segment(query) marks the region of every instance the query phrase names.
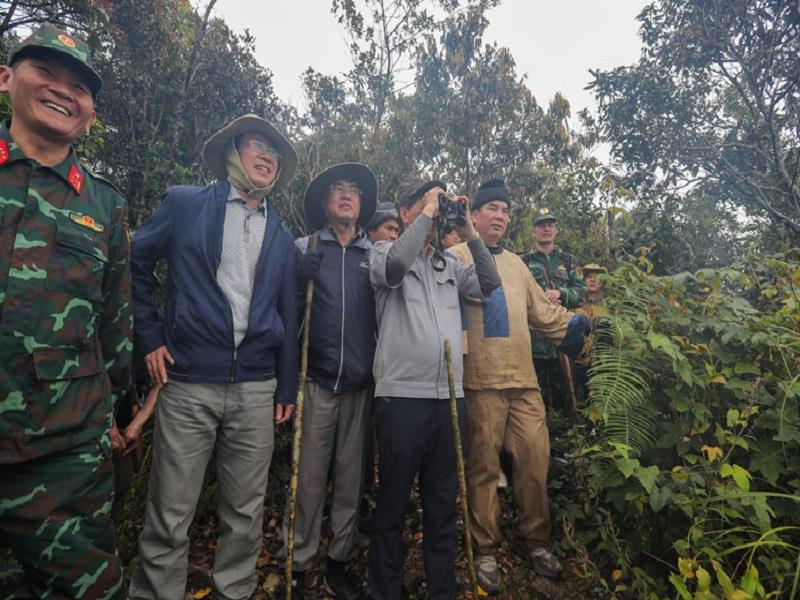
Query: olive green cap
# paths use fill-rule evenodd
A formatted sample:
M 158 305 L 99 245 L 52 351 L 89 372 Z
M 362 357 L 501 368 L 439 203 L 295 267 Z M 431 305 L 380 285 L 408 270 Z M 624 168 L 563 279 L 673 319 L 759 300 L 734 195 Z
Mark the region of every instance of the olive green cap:
M 85 41 L 77 37 L 72 36 L 63 30 L 50 23 L 45 23 L 12 48 L 9 53 L 8 64 L 13 65 L 16 61 L 29 56 L 36 56 L 41 52 L 58 52 L 64 55 L 85 77 L 95 99 L 102 86 L 102 80 L 92 65 L 89 47 Z
M 536 210 L 533 220 L 533 226 L 541 222 L 550 220 L 557 221 L 556 215 L 549 210 L 549 208 L 543 207 Z
M 598 264 L 594 263 L 590 263 L 582 267 L 582 271 L 584 275 L 588 273 L 595 272 L 603 273 L 607 275 L 608 273 L 606 268 Z

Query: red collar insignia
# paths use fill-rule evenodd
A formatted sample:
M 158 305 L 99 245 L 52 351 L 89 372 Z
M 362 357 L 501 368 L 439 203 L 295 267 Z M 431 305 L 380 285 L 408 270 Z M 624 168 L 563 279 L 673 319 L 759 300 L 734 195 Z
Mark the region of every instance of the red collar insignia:
M 74 164 L 70 168 L 67 178 L 68 182 L 75 192 L 76 194 L 80 194 L 83 180 L 83 176 Z
M 6 163 L 10 160 L 10 154 L 7 143 L 5 140 L 0 139 L 0 165 L 4 165 Z

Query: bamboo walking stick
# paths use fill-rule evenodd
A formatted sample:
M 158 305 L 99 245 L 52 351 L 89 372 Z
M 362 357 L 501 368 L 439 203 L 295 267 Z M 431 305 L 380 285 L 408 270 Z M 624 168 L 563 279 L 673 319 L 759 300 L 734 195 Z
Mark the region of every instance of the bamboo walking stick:
M 292 591 L 293 553 L 294 549 L 296 518 L 296 510 L 298 479 L 302 440 L 302 422 L 304 402 L 304 388 L 308 365 L 308 352 L 311 310 L 314 288 L 314 282 L 313 278 L 308 281 L 306 289 L 300 364 L 294 423 L 294 430 L 292 450 L 292 464 L 290 484 L 289 524 L 287 534 L 286 579 L 286 599 L 291 600 Z M 312 252 L 316 248 L 317 235 L 311 235 L 307 252 Z
M 458 415 L 457 403 L 452 366 L 452 353 L 450 339 L 444 341 L 444 350 L 449 388 L 451 420 L 454 432 L 455 447 L 456 451 L 460 501 L 465 529 L 465 546 L 472 593 L 476 600 L 479 596 L 479 588 L 477 580 L 470 537 L 470 519 L 468 505 L 464 461 Z

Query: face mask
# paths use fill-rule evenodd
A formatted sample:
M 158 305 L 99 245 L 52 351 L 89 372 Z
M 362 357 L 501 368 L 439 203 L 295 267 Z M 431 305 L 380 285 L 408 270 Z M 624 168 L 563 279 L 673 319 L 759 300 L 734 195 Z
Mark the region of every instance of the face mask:
M 235 144 L 235 140 L 232 139 L 229 143 L 226 154 L 227 179 L 236 189 L 254 198 L 263 199 L 274 187 L 278 179 L 277 175 L 271 186 L 261 188 L 256 188 L 250 180 L 244 170 Z M 280 164 L 278 168 L 278 176 L 280 171 Z

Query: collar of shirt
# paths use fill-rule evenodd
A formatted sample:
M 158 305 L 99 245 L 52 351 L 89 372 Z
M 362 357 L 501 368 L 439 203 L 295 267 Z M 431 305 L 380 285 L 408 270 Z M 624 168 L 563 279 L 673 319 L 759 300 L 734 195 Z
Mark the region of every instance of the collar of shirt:
M 59 175 L 69 187 L 73 189 L 79 195 L 82 187 L 83 175 L 74 148 L 70 147 L 70 151 L 64 161 L 51 167 L 41 167 L 50 169 Z M 6 122 L 0 126 L 0 145 L 5 146 L 0 153 L 8 152 L 8 157 L 4 160 L 0 161 L 0 166 L 22 160 L 30 160 L 38 165 L 36 162 L 28 158 L 17 144 L 13 141 L 8 128 L 10 123 Z M 78 178 L 74 186 L 69 177 L 76 177 L 76 173 Z
M 229 193 L 227 198 L 227 202 L 232 202 L 237 201 L 243 204 L 245 208 L 249 208 L 246 201 L 241 194 L 235 187 L 231 184 Z M 257 209 L 266 215 L 266 198 L 263 198 Z

